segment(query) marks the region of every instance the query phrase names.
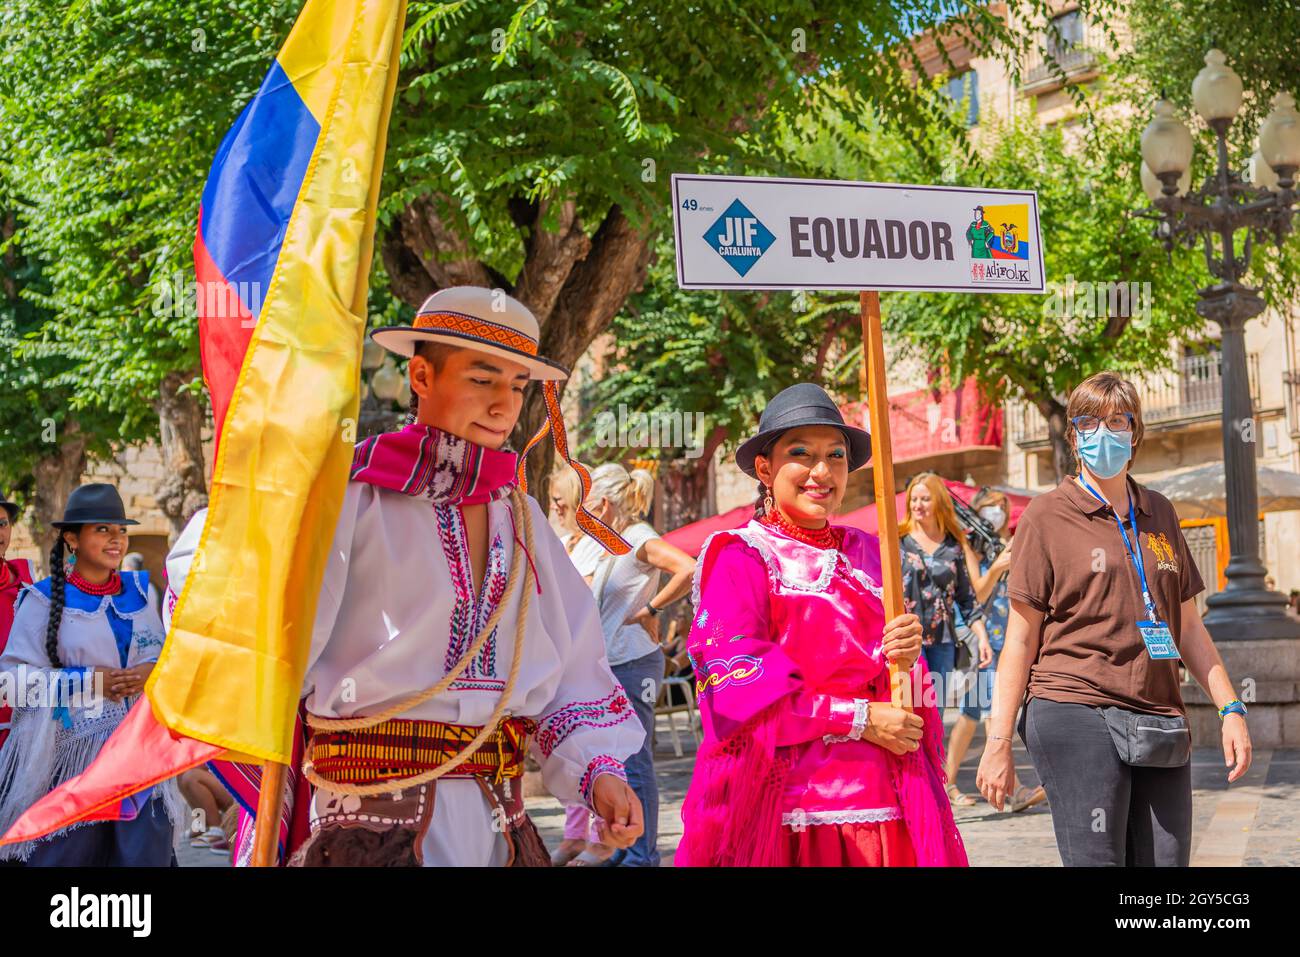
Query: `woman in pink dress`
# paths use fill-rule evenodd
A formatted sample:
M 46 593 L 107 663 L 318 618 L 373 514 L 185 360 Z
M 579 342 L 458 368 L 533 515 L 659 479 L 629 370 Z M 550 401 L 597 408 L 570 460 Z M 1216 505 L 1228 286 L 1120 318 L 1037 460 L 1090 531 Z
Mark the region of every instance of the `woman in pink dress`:
M 684 835 L 674 863 L 680 866 L 964 866 L 968 861 L 944 789 L 941 721 L 934 706 L 908 711 L 890 705 L 889 661 L 909 670 L 921 654 L 921 626 L 913 614 L 884 623 L 877 537 L 828 523 L 843 499 L 849 472 L 865 464 L 870 456 L 870 435 L 846 424 L 834 403 L 819 386 L 802 382 L 785 390 L 768 403 L 756 434 L 737 450 L 737 465 L 761 483 L 755 518 L 744 528 L 715 534 L 704 544 L 695 578 L 695 620 L 688 638 L 705 735 L 683 809 Z

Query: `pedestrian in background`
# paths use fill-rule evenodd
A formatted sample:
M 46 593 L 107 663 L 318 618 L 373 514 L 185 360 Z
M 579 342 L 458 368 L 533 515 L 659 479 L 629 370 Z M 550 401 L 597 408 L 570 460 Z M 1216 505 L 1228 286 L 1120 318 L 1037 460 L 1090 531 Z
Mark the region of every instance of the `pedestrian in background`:
M 1007 586 L 1012 545 L 1009 525 L 1010 513 L 1008 500 L 1002 492 L 985 488 L 978 493 L 972 504 L 981 519 L 991 527 L 1003 543 L 1003 549 L 992 562 L 981 556 L 974 584 L 976 597 L 992 653 L 992 660 L 978 669 L 975 686 L 965 698 L 960 715 L 952 731 L 947 754 L 947 772 L 950 780 L 954 781 L 980 721 L 985 721 L 987 735 L 996 670 L 1004 642 L 1006 625 L 1010 609 Z M 1013 790 L 1010 800 L 1011 811 L 1019 812 L 1047 800 L 1043 787 L 1028 788 L 1013 780 Z
M 940 716 L 954 684 L 958 642 L 955 610 L 959 609 L 963 620 L 977 638 L 979 667 L 989 664 L 993 657 L 972 582 L 978 574 L 978 563 L 959 522 L 949 493 L 938 475 L 922 472 L 910 481 L 905 494 L 909 512 L 899 528 L 905 611 L 919 616 L 923 631 L 923 653 L 933 678 Z M 968 806 L 977 803 L 975 798 L 960 791 L 956 783 L 956 769 L 949 760 L 947 769 L 947 794 L 953 805 Z M 955 741 L 949 741 L 950 753 Z
M 689 593 L 696 562 L 690 555 L 663 540 L 645 519 L 654 499 L 654 477 L 641 468 L 630 472 L 615 462 L 595 468 L 585 508 L 622 536 L 632 549 L 622 556 L 599 555 L 591 582 L 604 630 L 608 663 L 616 679 L 620 681 L 646 733 L 642 749 L 626 761 L 628 783 L 641 801 L 644 817 L 644 832 L 631 847 L 615 855 L 602 845 L 590 846 L 570 863 L 580 866 L 606 862 L 619 866 L 659 866 L 660 858 L 657 848 L 658 791 L 653 764 L 654 709 L 665 670 L 665 658 L 659 644 L 659 613 L 668 605 Z M 659 583 L 663 571 L 672 576 L 661 589 Z

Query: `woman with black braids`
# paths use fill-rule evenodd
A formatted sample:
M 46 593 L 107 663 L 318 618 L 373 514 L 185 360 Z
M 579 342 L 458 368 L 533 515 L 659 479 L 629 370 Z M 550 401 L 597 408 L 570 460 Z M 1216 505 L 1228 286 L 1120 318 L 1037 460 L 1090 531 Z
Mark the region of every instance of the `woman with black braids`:
M 91 484 L 75 489 L 69 498 L 50 557 L 50 576 L 24 589 L 19 598 L 10 637 L 0 661 L 7 685 L 17 690 L 11 733 L 0 753 L 0 830 L 7 829 L 33 802 L 86 768 L 138 698 L 163 646 L 163 625 L 147 599 L 147 572 L 118 572 L 127 547 L 127 526 L 139 523 L 126 518 L 120 495 L 111 485 Z M 0 857 L 26 860 L 30 866 L 166 866 L 174 861 L 172 820 L 181 820 L 181 804 L 171 781 L 152 794 L 137 795 L 121 821 L 81 823 L 37 842 L 0 847 Z

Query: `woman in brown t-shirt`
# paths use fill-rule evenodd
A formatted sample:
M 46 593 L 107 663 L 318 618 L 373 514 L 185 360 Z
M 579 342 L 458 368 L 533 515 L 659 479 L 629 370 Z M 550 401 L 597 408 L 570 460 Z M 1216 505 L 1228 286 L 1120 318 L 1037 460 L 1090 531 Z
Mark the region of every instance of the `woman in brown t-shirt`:
M 1252 754 L 1244 710 L 1193 601 L 1203 586 L 1169 501 L 1132 480 L 1127 472 L 1143 434 L 1140 403 L 1134 385 L 1112 373 L 1099 373 L 1077 386 L 1068 403 L 1069 436 L 1080 463 L 1079 473 L 1033 501 L 1022 515 L 1017 531 L 1008 591 L 1012 605 L 997 677 L 987 743 L 976 781 L 982 793 L 999 811 L 1014 782 L 1011 735 L 1021 701 L 1026 701 L 1019 729 L 1049 798 L 1058 846 L 1064 865 L 1188 865 L 1190 856 L 1191 785 L 1189 740 L 1179 688 L 1178 659 L 1221 710 L 1223 751 L 1234 782 L 1248 770 Z M 1121 757 L 1111 729 L 1122 732 L 1130 721 L 1147 727 L 1137 732 L 1152 754 Z

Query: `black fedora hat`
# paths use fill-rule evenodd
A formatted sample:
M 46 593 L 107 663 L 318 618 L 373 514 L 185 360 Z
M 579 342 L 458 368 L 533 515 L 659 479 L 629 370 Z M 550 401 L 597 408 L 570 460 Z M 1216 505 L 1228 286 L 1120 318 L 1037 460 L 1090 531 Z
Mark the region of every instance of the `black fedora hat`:
M 812 383 L 798 383 L 783 390 L 770 400 L 760 418 L 758 433 L 743 443 L 736 452 L 736 463 L 745 474 L 756 478 L 754 462 L 756 456 L 763 453 L 783 432 L 802 426 L 823 425 L 841 429 L 849 445 L 849 471 L 854 470 L 866 464 L 871 455 L 870 434 L 865 430 L 846 424 L 838 407 L 822 387 Z
M 16 503 L 0 498 L 0 508 L 2 508 L 8 513 L 11 524 L 16 521 L 19 513 L 19 507 Z
M 123 525 L 139 525 L 137 521 L 126 518 L 123 502 L 116 488 L 110 484 L 94 483 L 78 487 L 69 496 L 62 519 L 51 524 L 57 528 L 95 523 L 107 523 Z

